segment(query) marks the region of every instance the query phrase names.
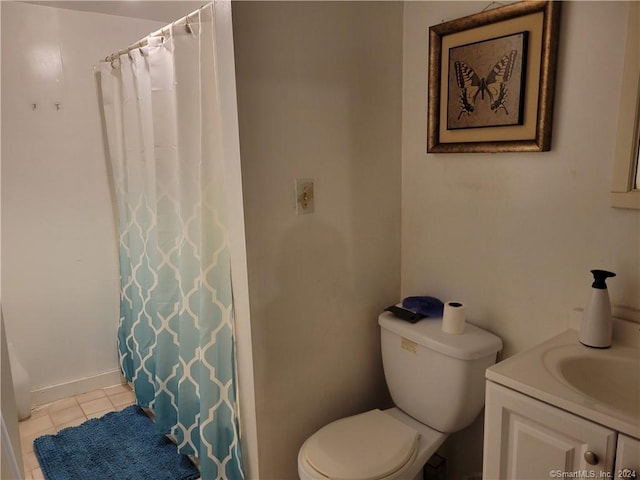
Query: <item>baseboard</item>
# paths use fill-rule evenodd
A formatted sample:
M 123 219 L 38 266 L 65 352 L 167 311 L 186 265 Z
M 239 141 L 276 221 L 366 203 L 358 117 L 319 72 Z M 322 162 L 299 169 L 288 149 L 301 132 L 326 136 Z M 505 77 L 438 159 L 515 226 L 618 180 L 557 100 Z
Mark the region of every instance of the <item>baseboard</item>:
M 49 386 L 37 389 L 31 391 L 31 402 L 33 407 L 49 403 L 72 396 L 103 388 L 126 383 L 119 369 L 107 372 L 93 376 L 75 380 L 57 385 Z

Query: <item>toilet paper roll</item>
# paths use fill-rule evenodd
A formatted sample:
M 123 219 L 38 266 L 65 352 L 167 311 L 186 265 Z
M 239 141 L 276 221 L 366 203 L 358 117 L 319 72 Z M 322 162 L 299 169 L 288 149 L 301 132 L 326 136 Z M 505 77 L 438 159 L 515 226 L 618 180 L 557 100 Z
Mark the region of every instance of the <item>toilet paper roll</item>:
M 466 310 L 463 303 L 451 301 L 445 304 L 444 308 L 442 329 L 445 333 L 454 334 L 460 334 L 464 333 L 465 326 Z

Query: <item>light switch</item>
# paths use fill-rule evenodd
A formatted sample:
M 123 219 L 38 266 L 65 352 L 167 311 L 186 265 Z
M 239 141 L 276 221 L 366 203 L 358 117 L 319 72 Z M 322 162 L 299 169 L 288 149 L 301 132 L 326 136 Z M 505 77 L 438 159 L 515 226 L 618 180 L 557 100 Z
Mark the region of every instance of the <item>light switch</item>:
M 306 214 L 313 213 L 314 209 L 314 184 L 312 179 L 297 179 L 295 184 L 296 204 L 296 214 Z

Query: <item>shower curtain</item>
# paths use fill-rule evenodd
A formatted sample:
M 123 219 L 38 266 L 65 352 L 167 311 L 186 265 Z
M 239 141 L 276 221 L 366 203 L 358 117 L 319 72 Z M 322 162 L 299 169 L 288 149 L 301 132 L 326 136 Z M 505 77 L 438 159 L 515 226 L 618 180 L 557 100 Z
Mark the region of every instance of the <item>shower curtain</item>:
M 234 323 L 227 222 L 219 89 L 217 71 L 213 5 L 207 5 L 188 18 L 186 23 L 178 22 L 147 38 L 146 45 L 109 59 L 98 66 L 109 157 L 113 174 L 119 225 L 119 255 L 121 284 L 118 347 L 120 365 L 126 379 L 134 384 L 138 405 L 153 409 L 158 431 L 175 435 L 180 452 L 198 457 L 203 480 L 243 478 L 238 421 L 234 343 Z

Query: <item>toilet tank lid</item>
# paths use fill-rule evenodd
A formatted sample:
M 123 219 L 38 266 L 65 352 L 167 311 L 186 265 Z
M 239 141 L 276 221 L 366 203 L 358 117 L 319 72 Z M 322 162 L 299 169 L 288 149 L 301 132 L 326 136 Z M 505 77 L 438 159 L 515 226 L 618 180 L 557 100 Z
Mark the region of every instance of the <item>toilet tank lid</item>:
M 467 322 L 463 334 L 449 334 L 442 331 L 442 318 L 426 318 L 416 323 L 412 324 L 398 318 L 389 312 L 383 312 L 379 317 L 379 324 L 382 328 L 423 346 L 452 357 L 464 360 L 472 360 L 482 358 L 496 353 L 502 349 L 502 340 L 495 335 Z

